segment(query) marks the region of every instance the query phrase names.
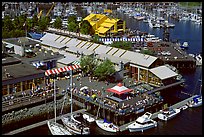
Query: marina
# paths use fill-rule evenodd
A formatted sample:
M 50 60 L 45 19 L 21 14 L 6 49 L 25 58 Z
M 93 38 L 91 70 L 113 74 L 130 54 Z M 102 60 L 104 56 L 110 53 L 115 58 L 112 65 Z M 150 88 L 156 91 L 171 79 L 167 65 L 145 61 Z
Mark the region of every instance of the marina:
M 186 26 L 201 27 L 200 19 L 202 18 L 202 10 L 198 7 L 190 10 L 182 9 L 180 3 L 171 2 L 167 3 L 92 3 L 46 3 L 44 8 L 40 7 L 44 3 L 2 3 L 5 9 L 4 16 L 11 14 L 8 9 L 13 5 L 21 10 L 24 9 L 20 14 L 24 14 L 26 7 L 30 13 L 26 13 L 26 17 L 32 17 L 37 12 L 39 21 L 45 17 L 51 17 L 52 22 L 41 35 L 30 33 L 24 37 L 12 38 L 5 38 L 2 40 L 3 66 L 2 78 L 3 82 L 2 113 L 3 134 L 31 134 L 37 130 L 42 130 L 42 134 L 88 134 L 92 135 L 97 134 L 113 135 L 128 134 L 132 135 L 143 134 L 172 134 L 166 131 L 164 126 L 171 125 L 171 121 L 175 121 L 183 119 L 183 115 L 192 111 L 199 112 L 202 105 L 202 78 L 200 78 L 202 71 L 202 53 L 200 49 L 202 46 L 202 39 L 197 37 L 200 29 L 195 29 L 189 30 L 188 34 L 193 35 L 192 40 L 185 35 L 179 35 L 186 29 L 177 26 Z M 92 27 L 90 33 L 96 34 L 84 34 L 85 31 L 80 28 L 73 32 L 66 24 L 69 24 L 71 16 L 76 16 L 76 20 L 81 20 L 81 28 L 86 21 Z M 158 118 L 160 113 L 168 107 L 179 112 L 176 117 L 169 120 L 165 124 Z M 98 73 L 99 66 L 108 61 L 113 64 L 109 69 L 114 69 L 114 73 L 107 72 L 102 75 Z M 184 23 L 182 17 L 178 12 L 183 11 L 191 12 Z M 142 119 L 148 112 L 150 115 L 149 120 L 153 122 L 152 126 L 144 124 L 149 122 Z M 200 127 L 195 132 L 191 130 L 185 130 L 186 134 L 200 134 Z M 59 18 L 63 19 L 61 28 L 57 28 L 55 23 Z M 85 58 L 92 58 L 91 62 L 84 66 Z M 24 122 L 14 127 L 8 127 L 22 120 Z M 32 117 L 39 118 L 35 124 L 31 122 Z M 140 129 L 137 128 L 138 123 L 147 125 Z M 158 29 L 153 26 L 153 22 L 158 23 Z M 174 134 L 182 134 L 179 130 L 171 133 Z M 32 10 L 32 4 L 36 5 Z M 134 132 L 139 130 L 142 133 Z M 120 44 L 119 48 L 116 43 Z M 199 114 L 196 120 L 195 121 L 199 119 Z M 135 23 L 134 27 L 131 23 Z M 15 66 L 16 70 L 12 70 Z M 21 117 L 24 113 L 25 117 Z

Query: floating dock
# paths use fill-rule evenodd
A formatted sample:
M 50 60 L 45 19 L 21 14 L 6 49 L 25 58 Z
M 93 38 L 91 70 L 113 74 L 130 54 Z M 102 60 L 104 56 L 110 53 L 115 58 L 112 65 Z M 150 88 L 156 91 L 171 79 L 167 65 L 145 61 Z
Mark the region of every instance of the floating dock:
M 192 100 L 196 95 L 195 95 L 191 97 L 186 99 L 171 106 L 173 109 L 182 107 L 182 106 L 186 105 L 188 101 Z M 132 122 L 130 122 L 119 127 L 119 128 L 121 132 L 127 130 L 128 128 L 126 127 L 134 122 L 133 120 Z M 160 111 L 153 113 L 151 118 L 154 119 L 156 119 L 159 112 Z

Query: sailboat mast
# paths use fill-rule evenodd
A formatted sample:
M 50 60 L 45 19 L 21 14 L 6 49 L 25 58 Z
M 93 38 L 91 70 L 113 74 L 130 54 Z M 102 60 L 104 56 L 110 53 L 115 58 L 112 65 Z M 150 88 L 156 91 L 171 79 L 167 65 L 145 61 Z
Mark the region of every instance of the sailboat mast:
M 70 86 L 71 98 L 71 116 L 72 114 L 72 108 L 73 110 L 72 105 L 72 69 L 70 72 L 71 79 L 70 77 Z
M 56 90 L 55 77 L 54 80 L 54 110 L 55 120 L 55 124 L 56 122 Z

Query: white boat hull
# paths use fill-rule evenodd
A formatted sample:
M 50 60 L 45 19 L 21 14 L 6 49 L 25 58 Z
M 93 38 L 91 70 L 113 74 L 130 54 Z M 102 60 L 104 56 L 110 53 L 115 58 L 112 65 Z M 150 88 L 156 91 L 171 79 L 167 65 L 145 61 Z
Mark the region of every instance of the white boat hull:
M 199 98 L 197 103 L 195 102 L 188 104 L 189 107 L 197 107 L 202 106 L 202 98 Z
M 109 132 L 115 132 L 119 131 L 119 128 L 118 127 L 111 123 L 110 124 L 108 123 L 104 123 L 104 120 L 96 120 L 96 124 L 102 129 Z
M 171 119 L 177 115 L 179 112 L 180 114 L 180 109 L 174 109 L 175 113 L 173 113 L 169 115 L 160 113 L 159 115 L 158 113 L 158 117 L 161 121 L 162 120 L 166 121 Z
M 48 121 L 47 120 L 47 124 L 50 131 L 52 135 L 72 135 L 71 132 L 67 131 L 63 126 L 57 123 L 52 122 Z
M 85 132 L 84 130 L 82 133 L 81 129 L 82 130 L 79 123 L 73 122 L 68 118 L 62 117 L 61 118 L 61 119 L 66 128 L 70 131 L 76 134 L 80 135 L 81 134 L 88 135 L 89 133 L 89 131 Z
M 157 126 L 156 122 L 154 123 L 143 125 L 136 123 L 134 123 L 128 126 L 129 131 L 132 132 L 136 132 L 140 131 L 143 132 L 145 130 L 156 127 Z

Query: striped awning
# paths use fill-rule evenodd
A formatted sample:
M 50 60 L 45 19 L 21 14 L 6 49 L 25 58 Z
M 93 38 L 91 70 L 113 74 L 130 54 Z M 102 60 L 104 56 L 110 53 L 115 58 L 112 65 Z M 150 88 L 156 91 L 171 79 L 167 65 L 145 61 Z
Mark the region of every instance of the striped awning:
M 72 64 L 79 65 L 80 67 L 80 61 L 79 61 L 76 60 L 72 62 Z
M 43 62 L 36 62 L 38 63 L 33 63 L 32 62 L 33 66 L 38 67 L 45 65 Z
M 74 64 L 74 65 L 62 67 L 63 68 L 58 68 L 50 70 L 46 70 L 45 75 L 48 76 L 54 74 L 58 74 L 62 72 L 73 70 L 79 69 L 81 67 L 78 65 Z

